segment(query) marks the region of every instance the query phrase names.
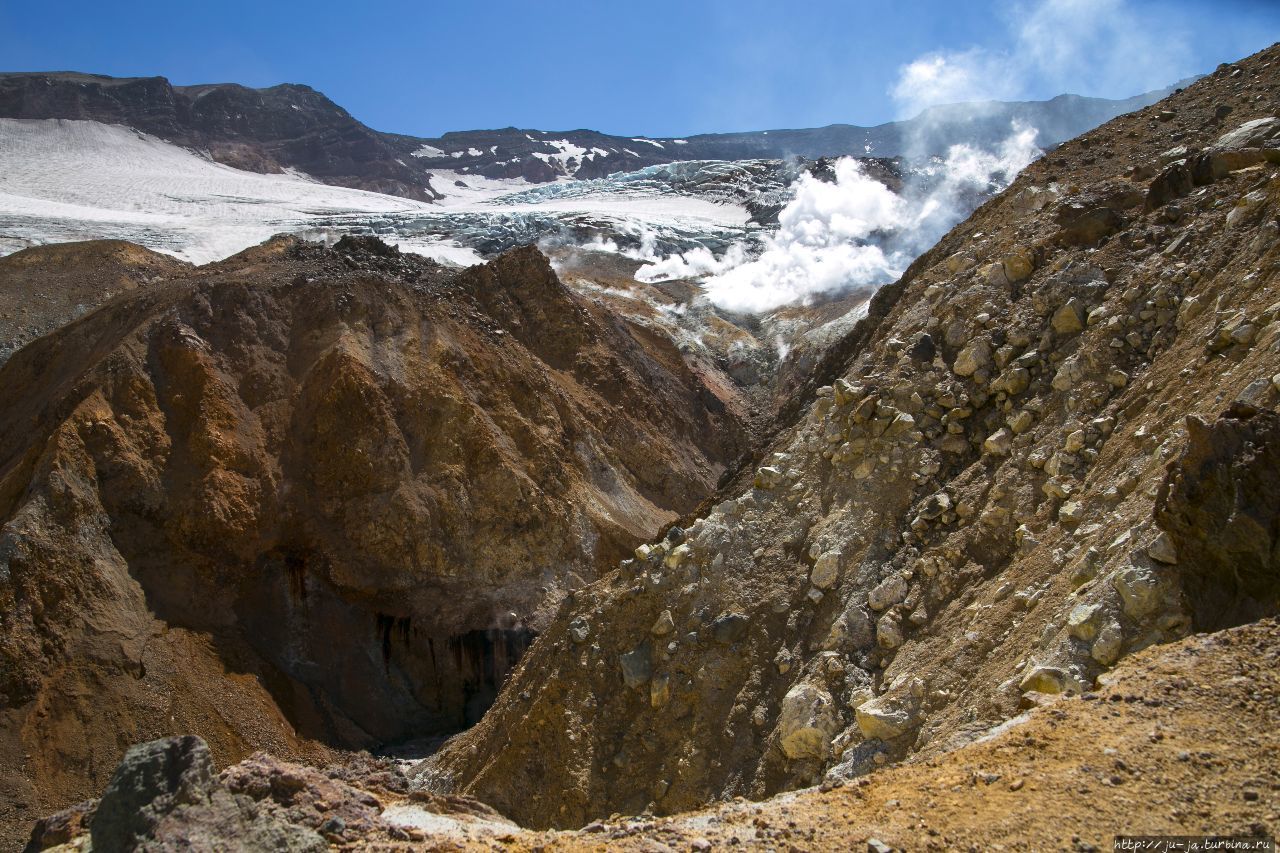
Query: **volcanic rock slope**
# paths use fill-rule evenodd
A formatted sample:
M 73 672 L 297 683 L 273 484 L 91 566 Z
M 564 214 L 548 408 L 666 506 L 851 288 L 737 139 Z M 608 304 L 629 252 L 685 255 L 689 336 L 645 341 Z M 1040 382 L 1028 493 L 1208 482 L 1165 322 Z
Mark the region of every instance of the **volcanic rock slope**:
M 169 732 L 199 733 L 224 763 L 258 748 L 316 760 L 328 745 L 359 747 L 454 731 L 477 719 L 565 591 L 588 582 L 709 492 L 747 444 L 741 402 L 712 369 L 688 364 L 671 340 L 632 325 L 566 289 L 537 249 L 522 249 L 461 273 L 366 238 L 347 238 L 334 249 L 281 238 L 209 267 L 189 268 L 108 301 L 101 309 L 17 351 L 0 369 L 0 805 L 7 846 L 40 813 L 98 791 L 128 744 Z M 85 264 L 120 248 L 89 244 L 21 252 L 30 263 L 76 253 Z
M 1054 695 L 1088 692 L 1119 661 L 1144 648 L 1275 614 L 1280 598 L 1280 442 L 1280 119 L 1280 48 L 1274 47 L 1072 141 L 1033 165 L 874 298 L 867 318 L 836 347 L 792 407 L 763 458 L 720 493 L 714 506 L 570 598 L 521 663 L 487 717 L 420 767 L 420 785 L 475 795 L 523 825 L 573 827 L 609 814 L 672 813 L 738 794 L 756 798 L 830 778 L 858 777 L 883 764 L 942 756 Z M 1259 772 L 1274 774 L 1274 753 L 1263 753 Z M 1274 692 L 1256 696 L 1274 710 Z

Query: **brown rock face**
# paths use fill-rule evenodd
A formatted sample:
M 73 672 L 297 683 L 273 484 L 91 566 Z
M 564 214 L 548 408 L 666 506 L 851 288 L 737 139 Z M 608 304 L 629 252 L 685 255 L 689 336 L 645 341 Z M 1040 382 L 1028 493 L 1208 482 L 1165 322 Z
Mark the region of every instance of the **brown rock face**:
M 746 441 L 733 400 L 717 398 L 667 341 L 646 337 L 565 289 L 536 249 L 518 250 L 483 268 L 457 274 L 420 259 L 346 246 L 340 251 L 281 240 L 188 275 L 117 298 L 79 322 L 20 351 L 0 370 L 0 780 L 4 801 L 47 809 L 98 789 L 125 744 L 172 731 L 198 732 L 222 760 L 261 746 L 292 755 L 315 753 L 308 739 L 359 747 L 455 729 L 475 720 L 564 592 L 589 579 L 707 494 Z
M 1206 631 L 1243 624 L 1280 611 L 1280 415 L 1239 403 L 1212 424 L 1196 417 L 1188 418 L 1188 443 L 1180 458 L 1174 462 L 1157 498 L 1156 519 L 1173 541 L 1192 605 L 1196 627 Z

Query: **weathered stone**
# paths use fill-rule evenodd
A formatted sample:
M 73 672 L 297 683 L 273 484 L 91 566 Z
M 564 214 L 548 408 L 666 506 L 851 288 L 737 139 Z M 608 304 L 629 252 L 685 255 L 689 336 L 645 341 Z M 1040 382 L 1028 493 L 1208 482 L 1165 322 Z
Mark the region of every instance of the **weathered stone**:
M 691 553 L 691 547 L 687 544 L 680 544 L 671 550 L 663 560 L 664 566 L 669 569 L 677 569 L 686 561 Z
M 1067 683 L 1066 674 L 1058 667 L 1037 664 L 1029 667 L 1018 685 L 1023 692 L 1032 691 L 1049 694 L 1060 694 L 1066 689 Z
M 644 686 L 649 680 L 651 676 L 651 648 L 646 641 L 632 651 L 621 655 L 619 659 L 624 680 L 627 687 L 634 689 L 638 689 Z
M 801 682 L 791 688 L 783 698 L 778 720 L 779 747 L 789 759 L 821 761 L 828 757 L 831 740 L 839 731 L 840 723 L 833 699 L 827 691 L 807 682 Z
M 755 479 L 754 484 L 756 488 L 768 490 L 774 489 L 781 485 L 785 476 L 782 470 L 773 466 L 766 466 L 758 469 Z
M 1161 604 L 1159 585 L 1157 579 L 1147 570 L 1132 566 L 1117 573 L 1113 580 L 1113 586 L 1121 598 L 1124 612 L 1133 619 L 1141 619 L 1154 613 L 1160 608 Z
M 576 643 L 581 643 L 586 641 L 590 634 L 590 626 L 585 618 L 578 616 L 571 621 L 569 627 L 570 638 Z
M 165 738 L 130 747 L 114 772 L 104 792 L 91 824 L 93 848 L 103 850 L 127 850 L 136 848 L 139 841 L 148 837 L 162 817 L 181 805 L 193 805 L 207 800 L 214 788 L 213 764 L 207 745 L 200 738 L 189 735 Z
M 657 636 L 662 637 L 670 635 L 675 629 L 674 621 L 670 610 L 664 610 L 659 616 L 651 628 L 651 633 Z
M 810 574 L 810 582 L 819 589 L 828 589 L 835 584 L 839 576 L 841 556 L 841 551 L 831 551 L 822 554 L 816 559 Z
M 1059 510 L 1059 522 L 1069 528 L 1073 528 L 1083 522 L 1085 515 L 1085 509 L 1083 503 L 1079 501 L 1067 501 Z
M 927 363 L 932 362 L 937 353 L 937 347 L 931 335 L 927 333 L 922 333 L 912 346 L 908 353 L 911 358 L 917 361 Z
M 883 438 L 888 439 L 894 439 L 909 432 L 915 428 L 915 419 L 911 414 L 904 412 L 899 412 L 894 417 L 887 425 L 882 434 Z
M 1092 642 L 1097 636 L 1101 621 L 1105 615 L 1102 607 L 1097 604 L 1080 603 L 1071 609 L 1067 621 L 1068 632 L 1074 637 L 1085 642 Z
M 650 706 L 655 709 L 663 707 L 670 700 L 670 677 L 666 674 L 661 674 L 653 677 L 650 682 Z
M 1056 236 L 1058 241 L 1064 245 L 1087 246 L 1095 246 L 1105 238 L 1124 228 L 1124 219 L 1120 214 L 1108 207 L 1088 207 L 1078 204 L 1070 204 L 1061 206 L 1057 215 L 1059 229 Z
M 971 376 L 979 370 L 989 367 L 991 363 L 991 353 L 989 343 L 983 338 L 979 338 L 959 351 L 953 364 L 953 371 L 958 375 L 964 377 Z
M 993 392 L 1004 392 L 1012 396 L 1020 394 L 1030 386 L 1030 372 L 1026 367 L 1017 366 L 1005 372 L 992 383 L 991 388 Z
M 1010 455 L 1012 448 L 1013 434 L 1008 428 L 1001 428 L 994 433 L 985 440 L 983 446 L 984 452 L 992 455 L 1004 457 Z
M 1034 423 L 1034 417 L 1028 410 L 1020 410 L 1012 416 L 1006 421 L 1010 429 L 1015 435 L 1019 435 L 1027 431 Z
M 1167 533 L 1161 532 L 1147 549 L 1148 556 L 1160 563 L 1176 565 L 1178 561 L 1176 549 L 1172 540 Z
M 904 640 L 900 623 L 893 614 L 889 613 L 881 617 L 877 623 L 876 632 L 876 640 L 879 647 L 886 650 L 892 650 L 901 646 Z
M 740 613 L 729 613 L 719 616 L 712 624 L 712 638 L 716 643 L 729 644 L 739 640 L 746 635 L 749 625 L 748 617 Z
M 1176 199 L 1188 195 L 1194 188 L 1194 181 L 1191 171 L 1184 162 L 1178 161 L 1169 166 L 1150 184 L 1145 204 L 1147 211 L 1155 210 Z
M 1215 149 L 1225 150 L 1243 148 L 1259 148 L 1264 147 L 1280 138 L 1280 119 L 1273 117 L 1264 117 L 1246 122 L 1221 136 L 1214 145 Z
M 1072 356 L 1064 361 L 1050 383 L 1055 390 L 1066 392 L 1070 390 L 1085 378 L 1086 372 L 1078 357 Z
M 893 696 L 887 694 L 861 704 L 855 711 L 856 721 L 864 737 L 869 739 L 892 740 L 916 728 L 921 722 L 917 703 L 905 697 Z
M 907 580 L 900 573 L 893 573 L 868 592 L 868 607 L 876 611 L 882 611 L 906 599 L 909 589 Z
M 1091 655 L 1095 661 L 1105 666 L 1112 666 L 1119 658 L 1123 642 L 1123 635 L 1121 627 L 1115 620 L 1108 620 L 1100 629 L 1091 649 Z
M 1065 336 L 1077 334 L 1085 329 L 1083 308 L 1077 300 L 1073 298 L 1061 306 L 1053 315 L 1051 321 L 1052 328 L 1057 334 Z
M 1010 283 L 1020 283 L 1030 277 L 1035 268 L 1034 256 L 1029 251 L 1021 250 L 1004 257 L 1002 261 L 1005 276 Z

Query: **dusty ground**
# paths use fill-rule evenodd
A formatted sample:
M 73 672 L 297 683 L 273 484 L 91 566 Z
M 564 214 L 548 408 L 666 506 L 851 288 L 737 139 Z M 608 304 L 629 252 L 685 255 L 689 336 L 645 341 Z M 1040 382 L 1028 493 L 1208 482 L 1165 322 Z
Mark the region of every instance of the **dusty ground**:
M 1270 620 L 1217 634 L 1195 636 L 1173 645 L 1150 648 L 1124 661 L 1096 691 L 1051 702 L 1009 722 L 992 736 L 947 755 L 877 771 L 833 790 L 788 793 L 762 803 L 735 802 L 696 814 L 656 820 L 605 821 L 582 833 L 544 836 L 553 848 L 574 849 L 689 850 L 703 838 L 717 848 L 741 845 L 785 850 L 860 850 L 872 838 L 902 850 L 1110 850 L 1114 834 L 1274 835 L 1280 826 L 1280 623 Z M 520 839 L 524 849 L 537 849 L 539 841 Z

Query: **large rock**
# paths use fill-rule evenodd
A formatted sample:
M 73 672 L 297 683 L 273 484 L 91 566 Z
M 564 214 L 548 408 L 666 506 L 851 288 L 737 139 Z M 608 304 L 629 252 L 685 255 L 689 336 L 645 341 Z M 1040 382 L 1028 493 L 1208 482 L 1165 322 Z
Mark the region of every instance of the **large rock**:
M 1170 467 L 1156 498 L 1156 521 L 1171 540 L 1192 608 L 1194 625 L 1201 630 L 1217 630 L 1280 612 L 1280 414 L 1236 403 L 1213 423 L 1194 416 L 1187 417 L 1188 438 L 1185 451 Z
M 1227 150 L 1231 149 L 1273 147 L 1280 142 L 1280 118 L 1272 116 L 1251 120 L 1222 135 L 1214 144 L 1214 148 Z
M 284 851 L 320 851 L 328 849 L 324 840 L 314 831 L 272 817 L 256 810 L 245 809 L 216 781 L 207 745 L 198 737 L 181 735 L 131 747 L 113 774 L 90 823 L 93 849 L 101 851 L 196 849 L 268 849 Z
M 1192 172 L 1184 162 L 1180 161 L 1172 164 L 1153 180 L 1149 187 L 1145 205 L 1147 210 L 1157 210 L 1170 202 L 1189 194 L 1195 186 Z
M 920 724 L 919 702 L 914 696 L 885 694 L 862 704 L 855 711 L 857 724 L 864 737 L 891 740 L 909 732 Z
M 184 736 L 167 738 L 130 747 L 114 772 L 97 808 L 92 824 L 94 847 L 103 850 L 120 850 L 129 849 L 148 836 L 161 818 L 179 806 L 206 802 L 214 787 L 213 765 L 207 745 L 199 737 Z
M 953 364 L 953 369 L 956 374 L 963 377 L 971 376 L 979 370 L 989 367 L 991 363 L 991 353 L 990 346 L 985 339 L 979 338 L 960 350 Z
M 1088 207 L 1078 204 L 1065 204 L 1059 209 L 1057 238 L 1062 244 L 1088 247 L 1095 246 L 1107 237 L 1122 229 L 1125 223 L 1123 217 L 1111 208 L 1098 206 Z
M 828 756 L 831 740 L 840 729 L 839 718 L 833 699 L 828 692 L 807 682 L 803 682 L 790 689 L 784 697 L 778 719 L 779 747 L 788 758 L 821 761 Z

